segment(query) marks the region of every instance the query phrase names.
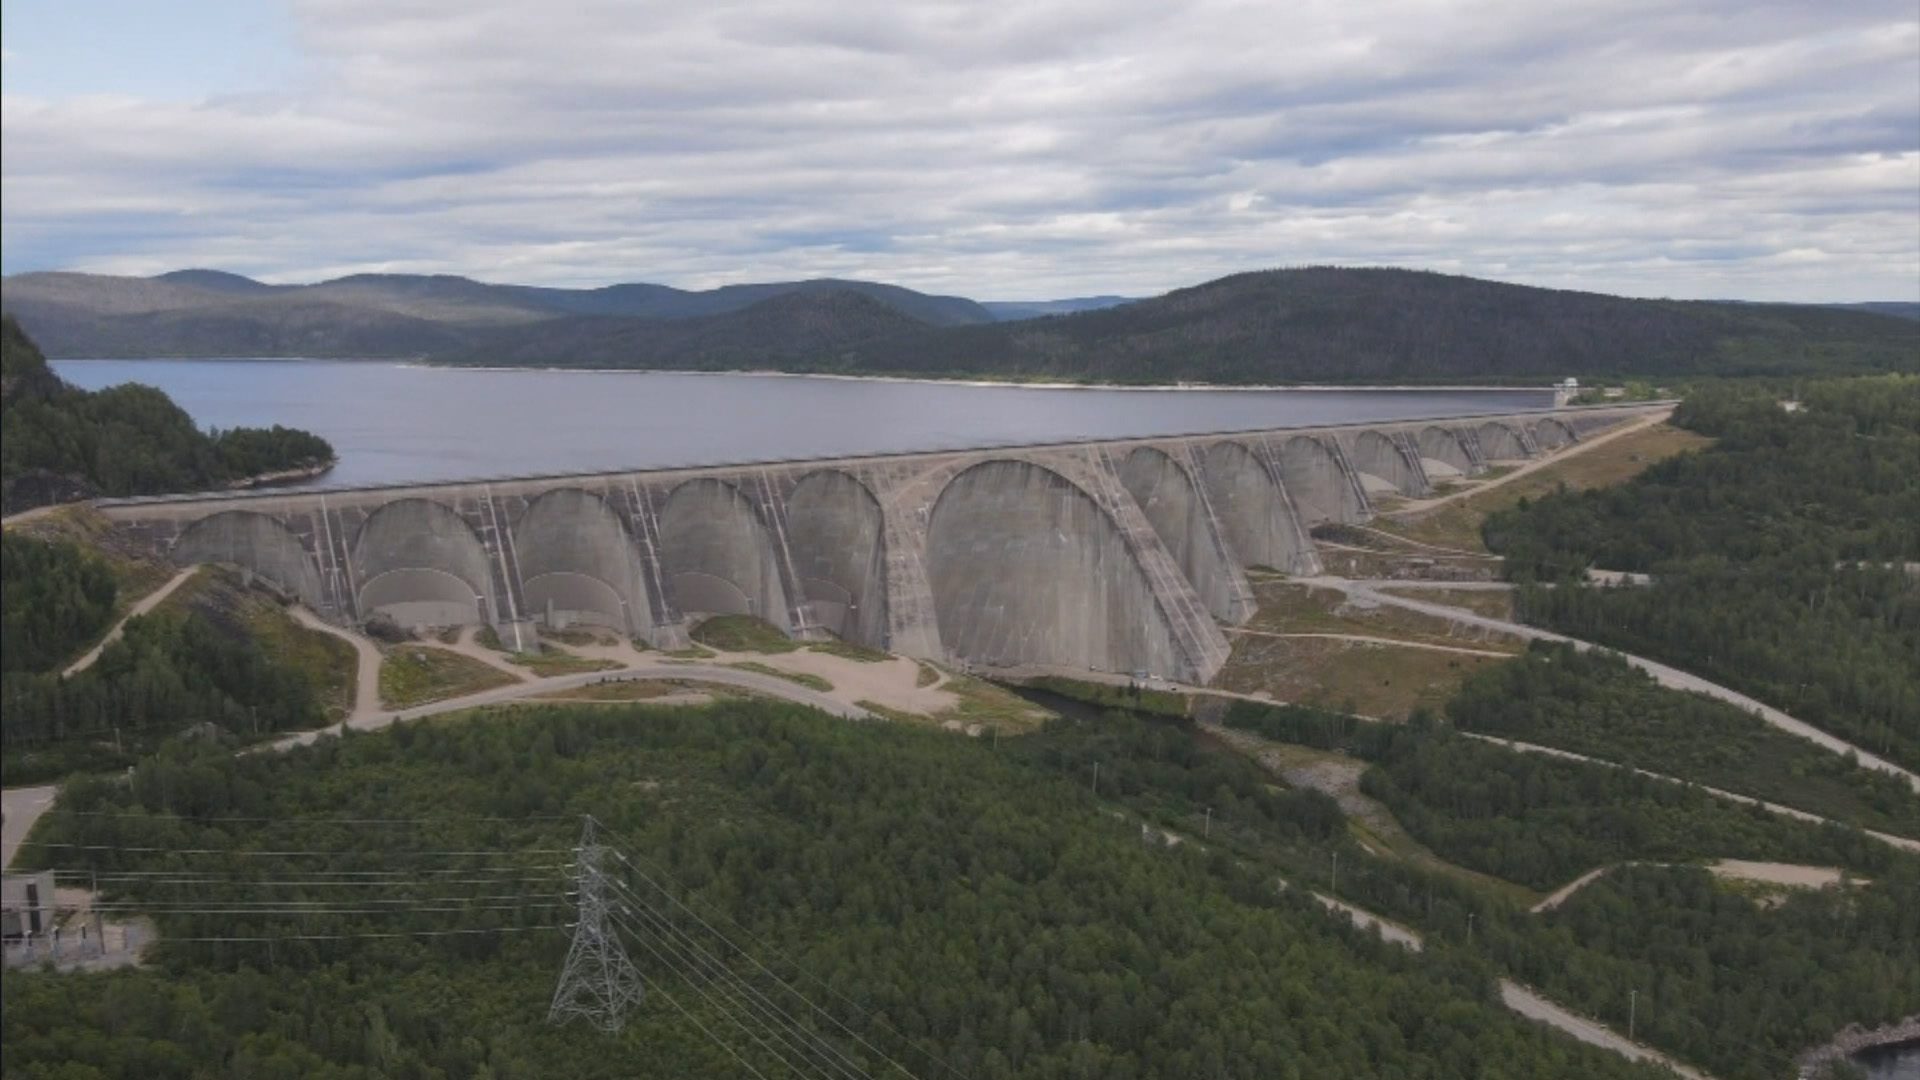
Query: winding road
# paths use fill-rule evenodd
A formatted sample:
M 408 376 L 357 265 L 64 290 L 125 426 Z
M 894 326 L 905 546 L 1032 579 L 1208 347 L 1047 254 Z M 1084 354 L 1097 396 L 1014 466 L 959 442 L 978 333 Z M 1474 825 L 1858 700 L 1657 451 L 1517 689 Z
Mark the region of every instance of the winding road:
M 96 661 L 106 648 L 122 636 L 127 622 L 133 618 L 147 614 L 164 601 L 196 573 L 197 567 L 190 566 L 181 570 L 159 587 L 137 601 L 123 617 L 116 622 L 101 641 L 62 671 L 62 678 L 69 678 L 87 669 Z
M 1887 760 L 1739 692 L 1653 660 L 1609 649 L 1668 688 L 1702 694 L 1731 704 L 1756 715 L 1770 725 L 1842 755 L 1853 754 L 1861 766 L 1894 775 L 1905 781 L 1916 793 L 1920 793 L 1920 776 Z M 1482 615 L 1468 610 L 1381 591 L 1385 587 L 1398 587 L 1405 583 L 1391 580 L 1359 580 L 1322 576 L 1291 579 L 1300 584 L 1333 589 L 1371 602 L 1394 606 L 1463 624 L 1498 631 L 1528 639 L 1566 643 L 1583 650 L 1606 647 L 1517 622 Z

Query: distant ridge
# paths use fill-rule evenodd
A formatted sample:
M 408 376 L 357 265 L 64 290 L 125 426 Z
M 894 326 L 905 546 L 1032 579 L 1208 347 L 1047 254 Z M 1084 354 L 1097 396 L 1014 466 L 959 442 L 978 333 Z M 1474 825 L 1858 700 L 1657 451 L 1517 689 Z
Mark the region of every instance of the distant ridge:
M 1043 301 L 984 301 L 981 305 L 999 321 L 1010 321 L 1104 309 L 1133 302 L 1140 298 L 1109 295 Z
M 188 269 L 146 278 L 51 272 L 11 275 L 0 286 L 2 302 L 53 357 L 244 356 L 415 357 L 465 348 L 481 328 L 502 328 L 581 316 L 690 320 L 728 314 L 789 294 L 859 294 L 927 327 L 990 323 L 994 316 L 971 299 L 920 293 L 895 285 L 830 279 L 735 285 L 697 292 L 643 282 L 580 290 L 492 284 L 450 275 L 360 274 L 307 285 L 272 285 L 218 270 Z
M 1541 381 L 1545 378 L 1920 370 L 1920 325 L 1901 304 L 1838 306 L 1631 299 L 1401 269 L 1306 267 L 1238 274 L 1145 300 L 1105 296 L 1053 301 L 979 303 L 877 283 L 826 279 L 688 291 L 644 282 L 578 290 L 492 284 L 454 276 L 362 274 L 309 285 L 276 286 L 213 270 L 184 270 L 148 279 L 38 272 L 4 279 L 4 303 L 54 356 L 143 357 L 179 356 L 419 357 L 446 363 L 686 370 L 755 370 L 1146 383 Z
M 240 275 L 212 269 L 184 269 L 159 275 L 154 279 L 209 291 L 235 293 L 256 293 L 273 291 L 274 286 Z

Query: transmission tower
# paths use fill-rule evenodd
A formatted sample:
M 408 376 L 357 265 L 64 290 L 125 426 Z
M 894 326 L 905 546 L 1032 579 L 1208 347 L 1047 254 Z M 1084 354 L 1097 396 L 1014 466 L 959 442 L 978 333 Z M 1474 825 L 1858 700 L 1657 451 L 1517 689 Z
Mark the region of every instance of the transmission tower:
M 550 1023 L 561 1024 L 580 1016 L 606 1033 L 616 1033 L 623 1027 L 625 1010 L 643 1000 L 645 989 L 641 976 L 627 956 L 617 935 L 609 928 L 606 883 L 600 864 L 606 849 L 597 842 L 594 817 L 586 815 L 577 852 L 576 876 L 578 915 L 574 936 L 547 1016 Z

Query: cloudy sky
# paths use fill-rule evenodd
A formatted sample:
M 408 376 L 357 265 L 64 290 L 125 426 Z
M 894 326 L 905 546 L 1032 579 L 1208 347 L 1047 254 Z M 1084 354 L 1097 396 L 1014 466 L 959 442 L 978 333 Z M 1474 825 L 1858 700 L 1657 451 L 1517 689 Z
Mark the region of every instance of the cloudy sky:
M 1028 0 L 961 4 L 882 0 L 683 0 L 677 3 L 468 0 L 6 0 L 1 144 L 3 268 L 143 273 L 206 265 L 285 282 L 380 269 L 574 286 L 644 279 L 692 287 L 834 274 L 992 299 L 1151 293 L 1240 270 L 1303 263 L 1390 264 L 1637 295 L 1821 300 L 1920 299 L 1920 16 L 1913 0 L 1773 3 L 1766 0 L 1263 0 Z

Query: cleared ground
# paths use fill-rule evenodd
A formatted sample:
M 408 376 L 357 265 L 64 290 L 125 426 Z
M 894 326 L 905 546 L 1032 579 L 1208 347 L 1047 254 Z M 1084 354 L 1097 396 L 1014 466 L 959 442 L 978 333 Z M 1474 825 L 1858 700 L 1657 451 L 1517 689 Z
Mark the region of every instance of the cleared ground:
M 387 654 L 380 669 L 380 700 L 387 708 L 404 708 L 463 696 L 514 683 L 514 678 L 476 659 L 442 648 L 420 644 L 398 646 Z
M 1267 696 L 1277 701 L 1306 703 L 1386 719 L 1403 719 L 1417 706 L 1439 709 L 1465 679 L 1486 665 L 1505 662 L 1504 658 L 1325 638 L 1282 638 L 1236 634 L 1230 659 L 1211 685 L 1231 692 Z
M 1360 791 L 1359 783 L 1368 763 L 1343 754 L 1275 741 L 1220 725 L 1204 725 L 1208 734 L 1250 757 L 1293 787 L 1318 789 L 1336 800 L 1348 818 L 1348 829 L 1357 841 L 1374 854 L 1400 859 L 1500 894 L 1523 906 L 1531 906 L 1540 899 L 1540 894 L 1523 886 L 1461 867 L 1440 858 L 1406 832 L 1387 807 Z
M 1318 588 L 1274 578 L 1254 578 L 1251 583 L 1259 610 L 1244 629 L 1283 634 L 1346 634 L 1430 644 L 1518 652 L 1523 642 L 1510 635 L 1400 608 L 1353 600 L 1339 590 Z M 1419 595 L 1436 603 L 1451 603 L 1426 591 Z

